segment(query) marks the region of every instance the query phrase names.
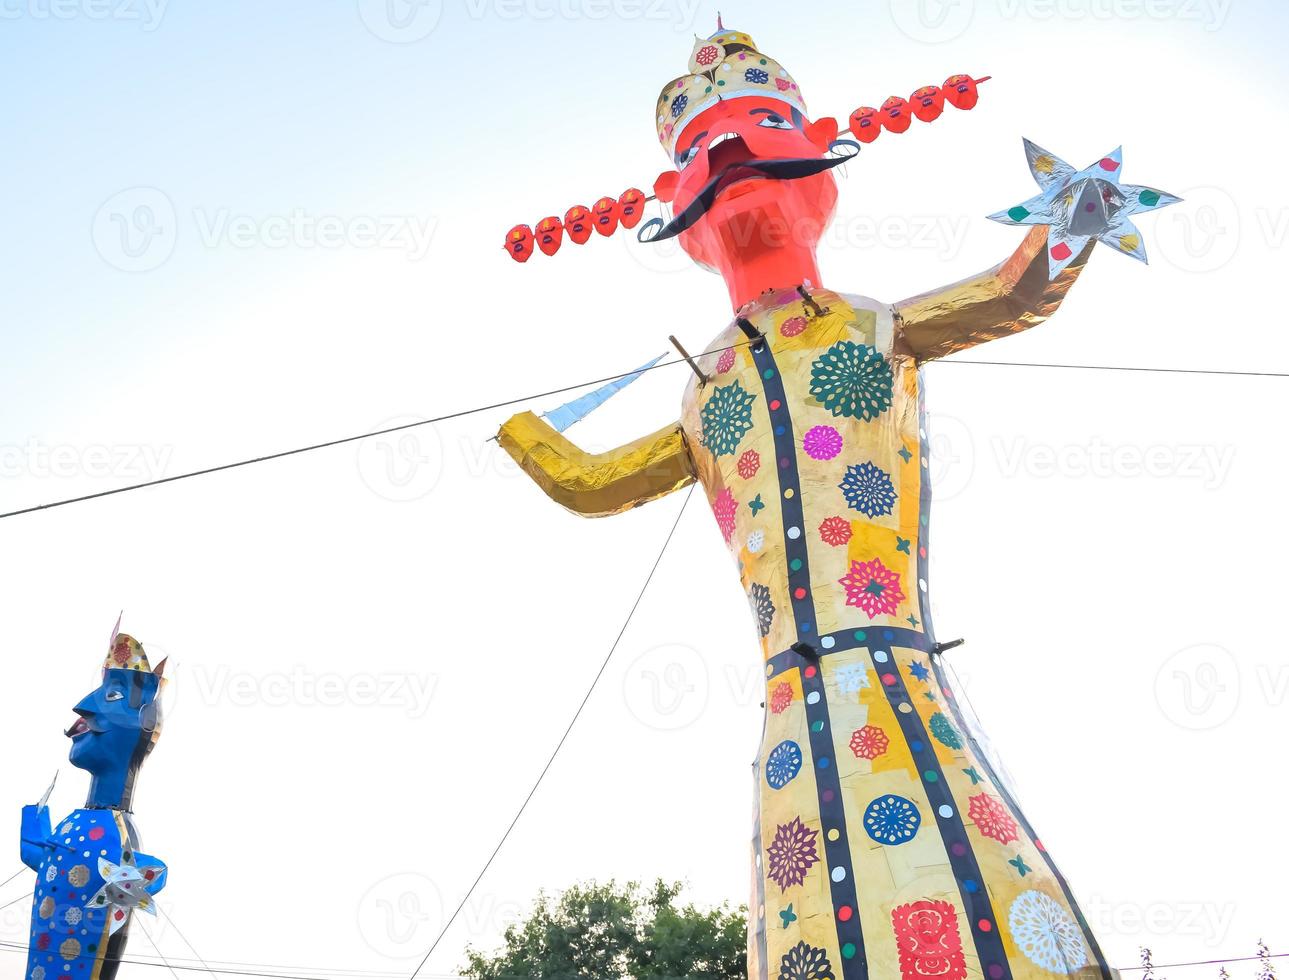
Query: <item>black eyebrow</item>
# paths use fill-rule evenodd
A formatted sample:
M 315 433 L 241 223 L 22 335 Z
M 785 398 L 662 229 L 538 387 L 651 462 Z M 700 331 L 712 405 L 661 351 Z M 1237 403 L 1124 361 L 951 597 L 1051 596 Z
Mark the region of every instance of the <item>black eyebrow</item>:
M 781 112 L 762 107 L 750 109 L 749 111 L 749 115 L 755 115 L 760 114 L 782 116 Z
M 674 155 L 677 163 L 681 157 L 695 146 L 703 137 L 707 136 L 709 131 L 703 131 L 698 134 L 693 139 L 683 151 L 679 151 Z

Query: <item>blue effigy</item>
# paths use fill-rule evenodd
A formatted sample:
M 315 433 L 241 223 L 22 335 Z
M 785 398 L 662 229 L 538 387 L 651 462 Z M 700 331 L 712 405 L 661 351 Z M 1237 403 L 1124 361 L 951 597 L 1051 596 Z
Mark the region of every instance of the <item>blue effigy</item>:
M 139 769 L 160 735 L 161 717 L 158 698 L 163 682 L 164 660 L 153 670 L 141 645 L 127 634 L 114 633 L 104 665 L 102 683 L 74 707 L 77 720 L 65 733 L 72 741 L 70 762 L 92 774 L 87 804 L 54 825 L 45 801 L 22 808 L 21 859 L 38 874 L 33 899 L 26 980 L 114 980 L 126 947 L 131 917 L 136 910 L 156 916 L 155 895 L 166 885 L 166 868 L 159 860 L 141 852 L 131 806 Z

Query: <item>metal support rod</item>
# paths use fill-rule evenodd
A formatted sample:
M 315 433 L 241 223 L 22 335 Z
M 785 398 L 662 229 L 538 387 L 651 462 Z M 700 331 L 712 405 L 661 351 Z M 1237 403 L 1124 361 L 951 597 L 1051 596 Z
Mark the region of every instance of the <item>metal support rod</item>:
M 705 386 L 708 382 L 708 378 L 700 369 L 694 360 L 685 349 L 674 335 L 669 335 L 669 340 L 688 364 L 698 378 L 701 385 Z
M 954 640 L 936 643 L 932 648 L 931 652 L 936 655 L 940 655 L 947 651 L 962 645 L 965 643 L 965 639 L 961 638 Z

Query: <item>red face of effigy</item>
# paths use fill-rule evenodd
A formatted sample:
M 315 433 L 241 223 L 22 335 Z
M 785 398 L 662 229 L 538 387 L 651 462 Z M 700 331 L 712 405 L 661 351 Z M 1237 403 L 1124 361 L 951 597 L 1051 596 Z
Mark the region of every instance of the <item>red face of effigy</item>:
M 823 158 L 836 134 L 836 121 L 824 118 L 812 124 L 786 103 L 770 98 L 747 96 L 720 101 L 688 123 L 675 152 L 680 171 L 674 182 L 673 210 L 678 215 L 701 197 L 712 198 L 703 216 L 680 235 L 680 244 L 693 259 L 708 268 L 728 270 L 734 253 L 745 256 L 776 248 L 802 248 L 813 251 L 833 215 L 837 197 L 836 181 L 828 171 L 794 179 L 774 179 L 742 165 L 751 161 Z

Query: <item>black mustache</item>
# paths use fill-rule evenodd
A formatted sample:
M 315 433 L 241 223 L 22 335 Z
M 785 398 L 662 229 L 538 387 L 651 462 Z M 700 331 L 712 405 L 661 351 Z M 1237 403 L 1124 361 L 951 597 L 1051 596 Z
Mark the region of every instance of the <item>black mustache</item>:
M 718 194 L 719 185 L 726 172 L 732 169 L 743 169 L 755 171 L 770 179 L 789 180 L 806 178 L 848 162 L 850 155 L 831 158 L 793 158 L 754 160 L 734 164 L 713 176 L 690 204 L 665 225 L 660 218 L 654 218 L 640 229 L 638 240 L 644 243 L 658 242 L 674 237 L 692 226 L 709 210 Z M 656 234 L 646 237 L 650 229 L 657 229 Z

